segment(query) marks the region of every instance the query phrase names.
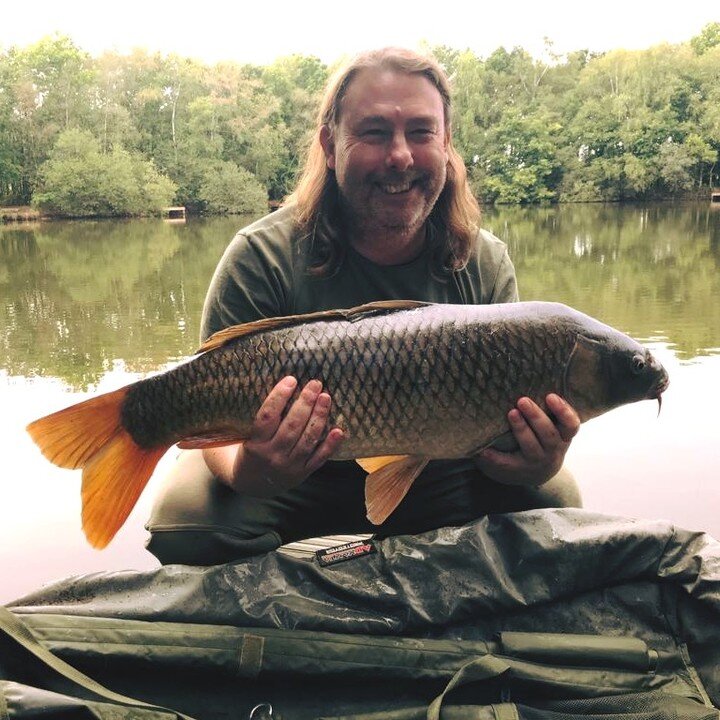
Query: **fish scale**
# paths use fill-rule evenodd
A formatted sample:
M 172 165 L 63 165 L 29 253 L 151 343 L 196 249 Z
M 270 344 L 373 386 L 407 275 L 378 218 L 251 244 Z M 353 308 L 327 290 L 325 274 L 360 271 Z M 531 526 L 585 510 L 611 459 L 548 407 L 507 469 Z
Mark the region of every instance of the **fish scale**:
M 245 435 L 269 390 L 285 375 L 296 375 L 301 386 L 314 377 L 321 380 L 334 402 L 329 423 L 344 428 L 347 436 L 338 459 L 387 452 L 412 452 L 422 445 L 436 455 L 441 450 L 460 457 L 508 429 L 504 415 L 522 393 L 533 387 L 542 394 L 558 384 L 558 353 L 569 354 L 571 339 L 533 331 L 533 326 L 481 318 L 471 311 L 447 313 L 447 305 L 365 318 L 355 322 L 337 321 L 304 324 L 241 338 L 200 357 L 168 374 L 137 383 L 128 397 L 123 411 L 126 426 L 138 445 L 149 447 L 188 435 L 201 434 L 214 425 L 237 429 L 238 436 Z M 193 388 L 179 397 L 178 387 Z M 168 398 L 172 411 L 168 418 Z

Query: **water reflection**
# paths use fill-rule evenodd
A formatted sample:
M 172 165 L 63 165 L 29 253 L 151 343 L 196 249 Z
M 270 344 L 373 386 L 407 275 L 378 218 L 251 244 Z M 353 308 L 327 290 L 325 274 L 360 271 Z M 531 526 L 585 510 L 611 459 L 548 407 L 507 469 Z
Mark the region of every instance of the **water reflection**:
M 565 302 L 641 339 L 665 337 L 682 360 L 716 353 L 720 334 L 720 213 L 707 204 L 641 206 L 573 205 L 542 209 L 528 208 L 507 208 L 489 211 L 484 223 L 508 243 L 517 270 L 522 298 L 527 299 L 551 299 Z
M 206 286 L 223 249 L 241 221 L 236 218 L 206 223 L 171 224 L 155 221 L 46 223 L 31 230 L 7 227 L 0 229 L 0 321 L 4 329 L 0 341 L 0 364 L 14 375 L 38 375 L 59 377 L 75 388 L 97 383 L 117 359 L 122 359 L 132 371 L 147 371 L 192 352 L 197 344 L 200 309 Z

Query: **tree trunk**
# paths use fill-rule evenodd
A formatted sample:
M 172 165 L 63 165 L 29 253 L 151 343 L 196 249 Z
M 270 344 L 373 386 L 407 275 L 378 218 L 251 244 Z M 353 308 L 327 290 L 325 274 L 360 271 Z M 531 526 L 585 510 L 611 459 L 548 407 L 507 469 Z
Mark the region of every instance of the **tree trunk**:
M 174 151 L 174 156 L 175 162 L 177 165 L 178 155 L 177 149 L 176 126 L 176 113 L 177 103 L 179 98 L 180 92 L 179 86 L 177 92 L 175 95 L 173 100 L 172 111 L 171 123 L 172 127 L 172 139 Z

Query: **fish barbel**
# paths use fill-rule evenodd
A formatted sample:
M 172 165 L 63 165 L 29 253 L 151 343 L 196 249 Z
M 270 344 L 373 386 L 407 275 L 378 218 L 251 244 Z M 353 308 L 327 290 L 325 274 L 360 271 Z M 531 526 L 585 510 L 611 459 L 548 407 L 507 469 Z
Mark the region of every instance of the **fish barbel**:
M 583 422 L 620 405 L 644 399 L 660 399 L 669 382 L 666 371 L 643 346 L 617 330 L 560 303 L 536 302 L 487 305 L 442 305 L 404 301 L 381 301 L 351 309 L 266 319 L 228 328 L 213 335 L 192 359 L 168 371 L 77 404 L 30 423 L 27 430 L 48 460 L 64 468 L 82 468 L 83 530 L 94 547 L 105 547 L 126 519 L 160 458 L 174 444 L 187 448 L 213 447 L 247 440 L 258 409 L 277 381 L 290 374 L 298 378 L 298 390 L 311 379 L 318 379 L 333 401 L 327 427 L 342 427 L 345 437 L 333 460 L 355 459 L 367 470 L 366 499 L 368 518 L 379 525 L 395 508 L 430 459 L 471 457 L 487 446 L 506 447 L 512 438 L 506 415 L 521 396 L 529 396 L 543 408 L 546 395 L 553 391 L 568 400 Z

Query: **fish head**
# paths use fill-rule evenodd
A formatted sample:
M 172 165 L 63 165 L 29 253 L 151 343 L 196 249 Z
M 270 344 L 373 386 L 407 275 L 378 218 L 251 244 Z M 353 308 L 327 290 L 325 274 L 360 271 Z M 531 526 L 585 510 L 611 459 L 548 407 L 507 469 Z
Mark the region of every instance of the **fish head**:
M 660 406 L 662 394 L 670 384 L 667 371 L 649 350 L 624 334 L 614 331 L 611 335 L 600 337 L 579 336 L 565 369 L 564 388 L 565 397 L 574 407 L 583 421 L 599 415 L 611 409 L 622 405 L 647 399 L 657 399 Z

